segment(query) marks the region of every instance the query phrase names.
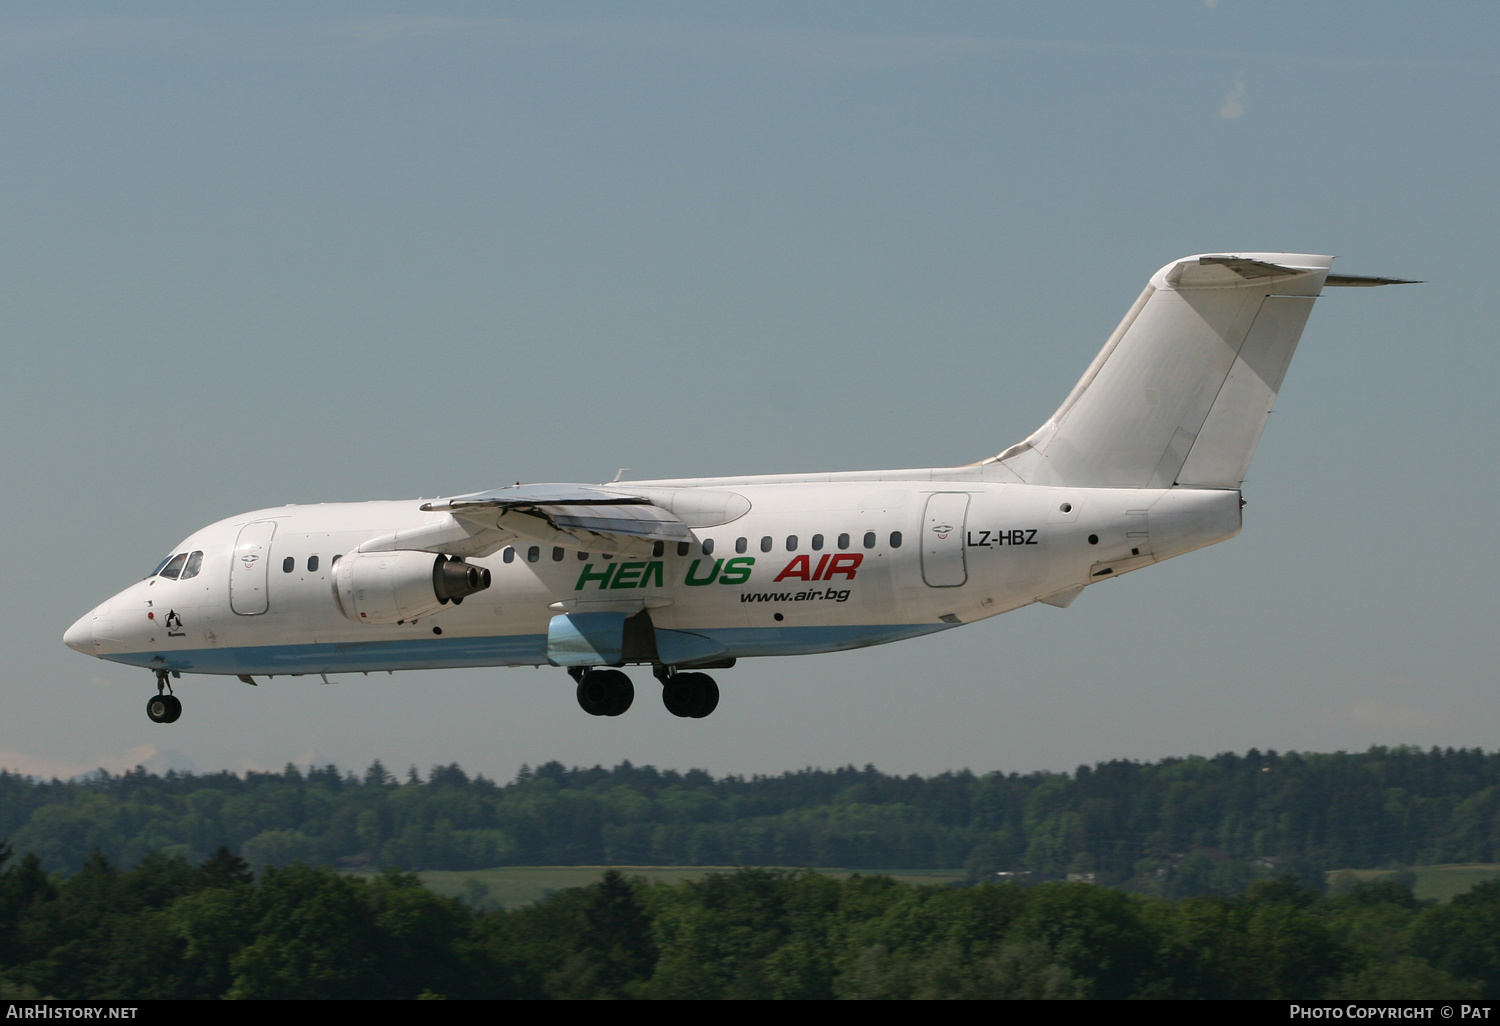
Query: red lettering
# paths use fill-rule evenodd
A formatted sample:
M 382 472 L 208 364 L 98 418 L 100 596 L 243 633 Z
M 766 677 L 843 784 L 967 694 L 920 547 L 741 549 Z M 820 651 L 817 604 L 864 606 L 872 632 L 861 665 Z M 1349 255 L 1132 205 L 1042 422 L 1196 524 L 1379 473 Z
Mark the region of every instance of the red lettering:
M 829 555 L 824 553 L 811 578 L 814 581 L 823 580 L 822 576 L 825 568 L 829 560 Z
M 798 555 L 775 577 L 774 581 L 779 582 L 789 577 L 806 581 L 810 580 L 810 558 L 806 555 Z
M 841 553 L 833 556 L 823 579 L 830 580 L 837 574 L 843 574 L 846 578 L 851 580 L 855 577 L 856 571 L 863 559 L 863 554 L 853 553 Z

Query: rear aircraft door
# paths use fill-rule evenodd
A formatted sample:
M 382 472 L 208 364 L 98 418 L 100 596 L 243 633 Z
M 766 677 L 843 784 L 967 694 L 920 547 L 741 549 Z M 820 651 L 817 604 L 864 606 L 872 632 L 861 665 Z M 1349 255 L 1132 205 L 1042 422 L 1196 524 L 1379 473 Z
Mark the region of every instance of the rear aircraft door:
M 270 558 L 270 546 L 275 527 L 272 521 L 250 523 L 241 529 L 232 557 L 229 581 L 231 610 L 240 615 L 264 614 L 268 608 L 268 574 Z
M 964 549 L 964 531 L 969 498 L 968 493 L 936 493 L 929 496 L 923 522 L 921 555 L 923 579 L 927 585 L 934 587 L 956 587 L 966 583 L 967 577 Z

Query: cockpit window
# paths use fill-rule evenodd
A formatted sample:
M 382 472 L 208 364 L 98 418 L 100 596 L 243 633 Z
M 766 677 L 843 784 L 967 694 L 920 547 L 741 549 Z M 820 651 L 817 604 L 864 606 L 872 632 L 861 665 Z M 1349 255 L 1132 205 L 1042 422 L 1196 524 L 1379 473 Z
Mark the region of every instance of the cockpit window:
M 173 556 L 157 574 L 168 579 L 177 580 L 188 558 L 189 553 L 183 552 Z
M 185 566 L 179 579 L 184 580 L 196 577 L 199 573 L 201 569 L 204 553 L 200 550 L 195 550 L 189 555 Z
M 163 570 L 173 557 L 170 555 L 161 561 L 153 571 L 147 575 L 145 579 L 149 579 L 158 575 Z

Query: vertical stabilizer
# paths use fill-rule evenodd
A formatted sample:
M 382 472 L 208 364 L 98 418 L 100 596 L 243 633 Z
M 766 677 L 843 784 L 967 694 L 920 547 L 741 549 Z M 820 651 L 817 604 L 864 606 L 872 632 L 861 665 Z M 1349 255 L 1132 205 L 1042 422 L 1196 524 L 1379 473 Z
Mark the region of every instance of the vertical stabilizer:
M 1162 488 L 1175 486 L 1237 488 L 1241 484 L 1313 304 L 1326 281 L 1333 257 L 1307 254 L 1256 253 L 1199 255 L 1176 261 L 1159 270 L 1059 409 L 1031 437 L 994 457 L 1030 484 Z

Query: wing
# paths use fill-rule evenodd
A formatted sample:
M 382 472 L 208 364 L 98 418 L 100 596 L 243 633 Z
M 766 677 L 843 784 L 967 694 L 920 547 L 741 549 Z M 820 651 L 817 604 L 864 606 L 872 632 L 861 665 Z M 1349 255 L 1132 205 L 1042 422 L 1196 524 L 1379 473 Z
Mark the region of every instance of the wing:
M 500 533 L 485 540 L 499 543 L 518 537 L 550 544 L 615 553 L 647 552 L 657 542 L 687 542 L 695 539 L 691 531 L 677 516 L 642 496 L 590 486 L 569 484 L 540 484 L 502 488 L 423 504 L 422 511 L 450 513 L 471 535 Z

